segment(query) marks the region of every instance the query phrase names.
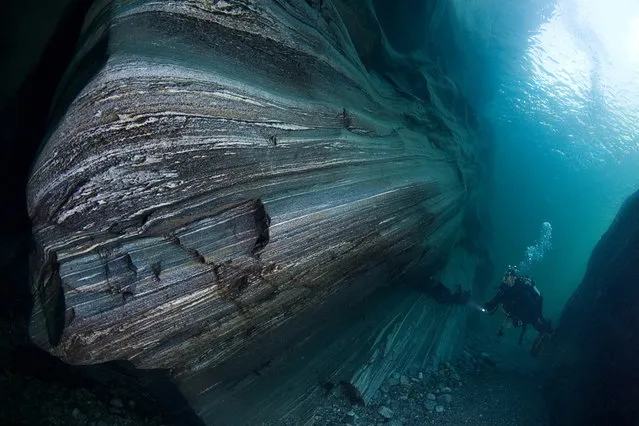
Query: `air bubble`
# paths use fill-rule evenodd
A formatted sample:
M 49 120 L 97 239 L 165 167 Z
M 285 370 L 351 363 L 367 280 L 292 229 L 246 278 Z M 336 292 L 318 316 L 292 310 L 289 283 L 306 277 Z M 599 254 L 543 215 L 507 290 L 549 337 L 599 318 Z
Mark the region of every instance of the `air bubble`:
M 544 222 L 540 228 L 540 236 L 535 243 L 527 247 L 525 257 L 525 259 L 521 261 L 517 267 L 519 271 L 524 272 L 528 271 L 532 265 L 542 260 L 547 252 L 552 248 L 552 225 L 548 222 Z

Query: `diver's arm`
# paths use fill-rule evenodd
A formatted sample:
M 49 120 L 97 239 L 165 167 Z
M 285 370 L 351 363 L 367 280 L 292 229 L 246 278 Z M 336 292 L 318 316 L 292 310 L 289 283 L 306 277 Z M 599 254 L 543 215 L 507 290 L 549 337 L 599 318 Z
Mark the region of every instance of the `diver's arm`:
M 498 306 L 502 301 L 504 294 L 504 287 L 505 286 L 501 285 L 497 293 L 493 298 L 493 299 L 485 304 L 485 311 L 492 314 L 496 311 Z

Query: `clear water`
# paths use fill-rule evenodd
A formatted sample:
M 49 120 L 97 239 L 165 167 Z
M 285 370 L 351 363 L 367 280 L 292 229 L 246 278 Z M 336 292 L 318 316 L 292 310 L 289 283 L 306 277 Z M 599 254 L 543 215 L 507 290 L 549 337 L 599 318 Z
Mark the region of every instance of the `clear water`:
M 460 45 L 474 53 L 468 55 L 465 69 L 456 76 L 482 116 L 493 126 L 496 145 L 494 195 L 491 206 L 494 223 L 494 252 L 498 268 L 524 261 L 527 247 L 539 237 L 539 228 L 543 222 L 551 222 L 553 230 L 553 244 L 542 260 L 532 266 L 530 272 L 545 296 L 548 316 L 557 318 L 564 303 L 581 280 L 592 248 L 610 224 L 623 200 L 639 187 L 639 3 L 635 0 L 575 0 L 506 2 L 489 0 L 469 2 L 458 0 L 456 6 Z

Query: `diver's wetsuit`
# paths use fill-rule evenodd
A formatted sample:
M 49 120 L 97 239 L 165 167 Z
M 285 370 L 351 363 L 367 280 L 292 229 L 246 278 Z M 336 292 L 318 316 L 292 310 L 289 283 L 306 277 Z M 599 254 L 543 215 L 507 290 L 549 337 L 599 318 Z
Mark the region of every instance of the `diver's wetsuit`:
M 531 279 L 527 277 L 517 276 L 515 281 L 512 286 L 502 283 L 498 292 L 492 300 L 485 305 L 486 312 L 494 313 L 501 302 L 505 313 L 516 322 L 520 321 L 522 325 L 531 324 L 535 329 L 541 333 L 547 333 L 551 331 L 551 327 L 550 322 L 544 319 L 542 312 L 543 299 Z

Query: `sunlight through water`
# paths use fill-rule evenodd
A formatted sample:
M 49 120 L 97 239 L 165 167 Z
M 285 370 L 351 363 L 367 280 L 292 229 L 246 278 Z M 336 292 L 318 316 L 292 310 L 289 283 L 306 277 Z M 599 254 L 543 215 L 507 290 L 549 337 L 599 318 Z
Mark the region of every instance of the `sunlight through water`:
M 639 114 L 639 2 L 624 0 L 605 2 L 594 0 L 561 1 L 557 6 L 553 15 L 530 39 L 527 60 L 533 75 L 533 83 L 526 93 L 535 107 L 526 111 L 556 131 L 560 126 L 565 132 L 563 145 L 555 147 L 560 154 L 566 154 L 576 158 L 581 166 L 599 162 L 620 162 L 626 155 L 636 155 L 639 145 L 639 126 L 637 118 Z
M 493 127 L 496 149 L 492 216 L 497 224 L 494 237 L 496 264 L 505 265 L 519 261 L 513 254 L 523 251 L 535 237 L 539 223 L 549 221 L 553 228 L 553 249 L 531 268 L 531 273 L 548 296 L 549 308 L 558 313 L 583 276 L 592 248 L 610 225 L 622 203 L 639 185 L 639 0 L 558 0 L 538 13 L 517 14 L 511 10 L 511 18 L 492 28 L 493 34 L 502 34 L 504 39 L 516 40 L 511 34 L 522 35 L 522 49 L 514 50 L 515 44 L 503 41 L 500 51 L 514 52 L 500 69 L 497 92 L 483 113 Z M 541 11 L 547 0 L 531 0 Z M 530 20 L 533 24 L 516 28 L 513 23 Z M 506 13 L 502 9 L 493 16 Z

